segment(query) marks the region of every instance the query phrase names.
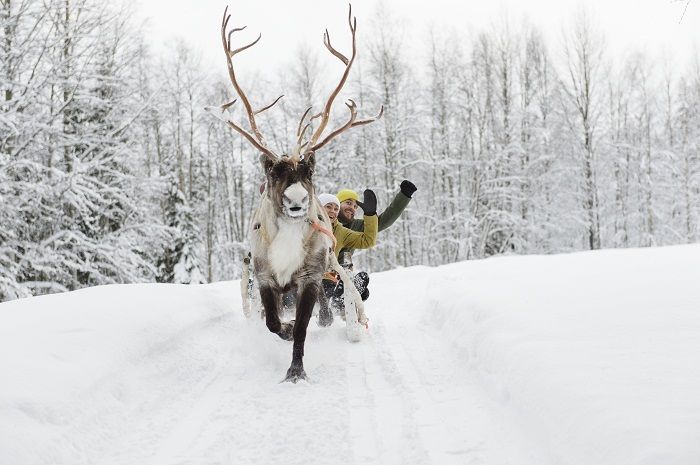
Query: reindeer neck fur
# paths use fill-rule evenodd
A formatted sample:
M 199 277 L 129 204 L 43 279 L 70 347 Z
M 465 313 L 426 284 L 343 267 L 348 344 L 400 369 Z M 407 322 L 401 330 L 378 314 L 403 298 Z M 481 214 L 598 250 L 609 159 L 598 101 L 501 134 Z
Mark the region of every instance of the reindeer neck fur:
M 304 266 L 308 254 L 317 251 L 321 247 L 327 247 L 327 241 L 321 238 L 317 239 L 312 238 L 313 231 L 310 224 L 322 217 L 324 223 L 329 223 L 324 211 L 319 205 L 317 201 L 312 203 L 308 216 L 294 219 L 276 215 L 269 199 L 265 195 L 255 216 L 254 223 L 260 226 L 254 231 L 253 256 L 264 257 L 271 274 L 279 286 L 283 287 L 291 281 L 294 274 Z
M 277 281 L 280 286 L 284 286 L 291 281 L 292 276 L 296 271 L 302 267 L 305 261 L 306 253 L 305 240 L 308 235 L 309 225 L 304 221 L 297 220 L 291 221 L 284 218 L 277 218 L 277 230 L 275 235 L 271 239 L 268 250 L 268 260 Z

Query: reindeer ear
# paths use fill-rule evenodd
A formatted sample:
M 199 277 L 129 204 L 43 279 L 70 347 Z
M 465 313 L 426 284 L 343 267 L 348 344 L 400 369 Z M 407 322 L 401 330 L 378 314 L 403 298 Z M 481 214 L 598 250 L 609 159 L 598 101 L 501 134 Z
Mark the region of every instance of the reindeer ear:
M 272 168 L 274 165 L 273 161 L 272 161 L 267 157 L 265 155 L 261 155 L 259 160 L 265 173 L 265 174 L 269 173 Z
M 308 168 L 309 171 L 312 176 L 315 170 L 315 151 L 314 153 L 313 151 L 306 154 L 304 160 Z

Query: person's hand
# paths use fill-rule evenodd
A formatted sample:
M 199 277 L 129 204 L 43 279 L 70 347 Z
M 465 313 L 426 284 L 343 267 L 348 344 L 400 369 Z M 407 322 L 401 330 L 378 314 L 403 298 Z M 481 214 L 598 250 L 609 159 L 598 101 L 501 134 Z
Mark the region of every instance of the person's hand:
M 371 189 L 365 189 L 362 202 L 357 202 L 358 206 L 362 208 L 364 216 L 369 216 L 376 215 L 377 205 L 377 200 L 376 195 Z
M 412 198 L 412 194 L 417 190 L 417 187 L 411 182 L 407 180 L 403 180 L 400 185 L 400 191 L 409 198 Z

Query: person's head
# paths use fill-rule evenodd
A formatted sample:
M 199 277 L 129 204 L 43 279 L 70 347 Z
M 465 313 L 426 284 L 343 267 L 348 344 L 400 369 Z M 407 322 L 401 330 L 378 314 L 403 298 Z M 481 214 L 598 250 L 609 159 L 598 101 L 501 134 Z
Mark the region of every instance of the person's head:
M 340 207 L 340 203 L 338 199 L 335 195 L 327 193 L 323 193 L 318 196 L 319 201 L 325 209 L 329 217 L 332 222 L 336 220 Z
M 337 216 L 341 223 L 347 223 L 353 220 L 358 207 L 357 202 L 359 199 L 357 192 L 349 189 L 343 189 L 338 192 L 337 197 L 340 203 L 339 211 Z

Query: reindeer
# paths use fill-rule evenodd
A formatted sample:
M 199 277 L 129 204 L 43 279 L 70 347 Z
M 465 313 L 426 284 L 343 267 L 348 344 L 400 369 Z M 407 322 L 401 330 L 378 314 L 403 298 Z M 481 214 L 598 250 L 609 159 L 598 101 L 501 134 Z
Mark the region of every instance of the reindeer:
M 260 160 L 265 175 L 266 183 L 259 205 L 252 218 L 251 243 L 253 266 L 268 329 L 283 339 L 293 341 L 292 361 L 284 380 L 295 382 L 306 377 L 303 365 L 304 347 L 307 329 L 318 294 L 323 273 L 330 267 L 338 272 L 357 303 L 359 320 L 366 321 L 358 292 L 335 257 L 333 236 L 329 219 L 316 197 L 312 180 L 318 151 L 336 137 L 350 128 L 371 123 L 382 117 L 383 105 L 376 117 L 357 120 L 357 105 L 351 100 L 345 103 L 349 111 L 349 117 L 345 122 L 322 138 L 329 122 L 333 102 L 345 84 L 356 55 L 356 37 L 357 21 L 349 7 L 348 22 L 352 39 L 352 53 L 349 59 L 333 47 L 327 29 L 324 34 L 324 46 L 346 66 L 338 84 L 331 93 L 320 113 L 310 116 L 311 107 L 302 116 L 297 129 L 295 150 L 290 154 L 277 155 L 266 143 L 256 121 L 256 116 L 274 106 L 282 97 L 259 109 L 254 109 L 238 82 L 233 63 L 234 56 L 256 44 L 261 36 L 251 43 L 236 49 L 231 48 L 231 35 L 245 28 L 233 28 L 227 33 L 230 16 L 226 7 L 221 26 L 221 39 L 225 53 L 230 81 L 245 109 L 250 130 L 235 122 L 228 110 L 236 101 L 206 109 L 241 135 L 261 153 Z M 278 313 L 284 292 L 296 290 L 297 298 L 294 323 L 282 323 Z M 308 132 L 317 118 L 319 123 L 307 139 Z

